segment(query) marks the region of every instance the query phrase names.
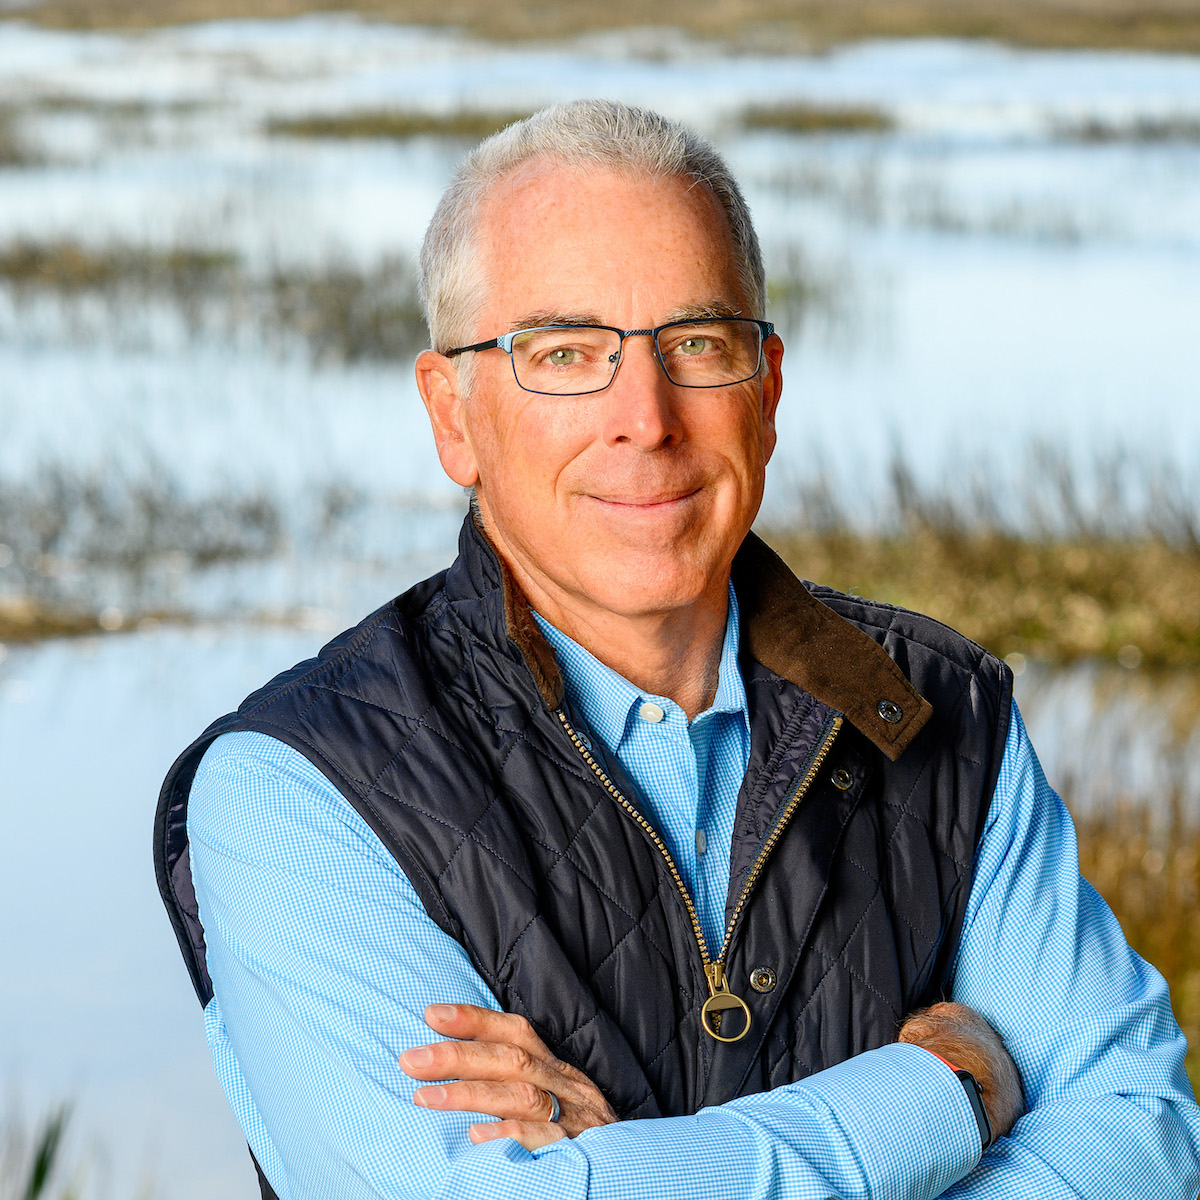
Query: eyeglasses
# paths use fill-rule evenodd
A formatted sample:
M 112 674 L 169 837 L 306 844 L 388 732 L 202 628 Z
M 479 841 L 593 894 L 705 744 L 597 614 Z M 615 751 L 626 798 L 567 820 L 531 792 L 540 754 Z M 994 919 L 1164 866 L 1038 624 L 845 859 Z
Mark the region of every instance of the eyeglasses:
M 655 356 L 669 381 L 678 386 L 697 388 L 724 387 L 747 381 L 757 375 L 761 367 L 763 341 L 774 332 L 771 322 L 736 317 L 672 321 L 654 328 L 626 330 L 597 325 L 554 325 L 516 331 L 476 344 L 446 351 L 446 357 L 500 348 L 510 356 L 516 382 L 524 391 L 553 395 L 582 395 L 604 390 L 611 383 L 620 364 L 625 338 L 644 335 L 653 338 Z

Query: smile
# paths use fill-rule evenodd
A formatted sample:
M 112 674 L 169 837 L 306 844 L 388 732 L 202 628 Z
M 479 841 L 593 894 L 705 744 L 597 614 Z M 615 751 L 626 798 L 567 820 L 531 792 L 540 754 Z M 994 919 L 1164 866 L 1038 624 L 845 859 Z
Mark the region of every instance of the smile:
M 626 509 L 647 510 L 666 508 L 683 502 L 698 494 L 700 488 L 687 491 L 663 494 L 655 494 L 644 496 L 620 496 L 612 497 L 593 495 L 588 498 L 603 504 Z

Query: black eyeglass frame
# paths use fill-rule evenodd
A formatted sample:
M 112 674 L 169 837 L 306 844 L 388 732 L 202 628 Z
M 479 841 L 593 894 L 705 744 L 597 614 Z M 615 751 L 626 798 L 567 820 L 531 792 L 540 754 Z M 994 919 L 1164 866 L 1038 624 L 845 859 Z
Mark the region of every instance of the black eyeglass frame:
M 666 378 L 675 386 L 702 389 L 736 386 L 757 376 L 763 367 L 763 349 L 765 342 L 774 332 L 774 323 L 754 318 L 732 317 L 708 317 L 676 320 L 651 328 L 624 330 L 615 327 L 592 324 L 556 324 L 517 330 L 476 344 L 451 349 L 444 352 L 445 357 L 454 357 L 464 353 L 500 349 L 509 355 L 515 381 L 521 389 L 533 394 L 573 396 L 594 394 L 611 386 L 623 356 L 624 339 L 633 336 L 651 336 L 655 356 Z M 619 339 L 617 353 L 609 358 L 613 363 L 613 372 L 605 386 L 582 392 L 543 392 L 525 386 L 519 378 L 512 350 L 513 340 L 522 335 L 546 331 L 572 329 L 599 329 L 617 334 Z M 671 377 L 658 344 L 658 336 L 663 331 L 674 327 L 726 323 L 730 321 L 741 321 L 756 325 L 761 332 L 757 363 L 753 371 L 741 379 L 715 384 L 679 384 Z

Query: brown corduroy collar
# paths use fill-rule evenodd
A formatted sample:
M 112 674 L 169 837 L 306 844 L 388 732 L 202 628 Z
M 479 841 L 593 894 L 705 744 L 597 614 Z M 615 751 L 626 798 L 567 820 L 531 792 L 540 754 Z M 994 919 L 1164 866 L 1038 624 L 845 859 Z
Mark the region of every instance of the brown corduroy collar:
M 800 687 L 847 718 L 851 724 L 892 761 L 897 760 L 931 716 L 932 706 L 915 690 L 887 652 L 867 634 L 812 596 L 783 562 L 753 532 L 747 536 L 734 561 L 732 575 L 740 612 L 742 649 L 768 669 Z M 553 710 L 563 702 L 563 680 L 554 652 L 535 623 L 523 592 L 498 554 L 502 574 L 507 632 L 524 657 L 546 705 Z

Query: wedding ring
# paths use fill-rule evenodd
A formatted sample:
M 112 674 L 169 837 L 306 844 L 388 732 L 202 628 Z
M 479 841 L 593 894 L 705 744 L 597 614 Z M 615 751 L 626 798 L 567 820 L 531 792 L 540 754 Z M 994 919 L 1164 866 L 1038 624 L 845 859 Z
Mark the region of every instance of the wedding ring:
M 552 1106 L 551 1113 L 548 1120 L 553 1123 L 559 1120 L 561 1110 L 559 1098 L 553 1092 L 547 1091 Z

